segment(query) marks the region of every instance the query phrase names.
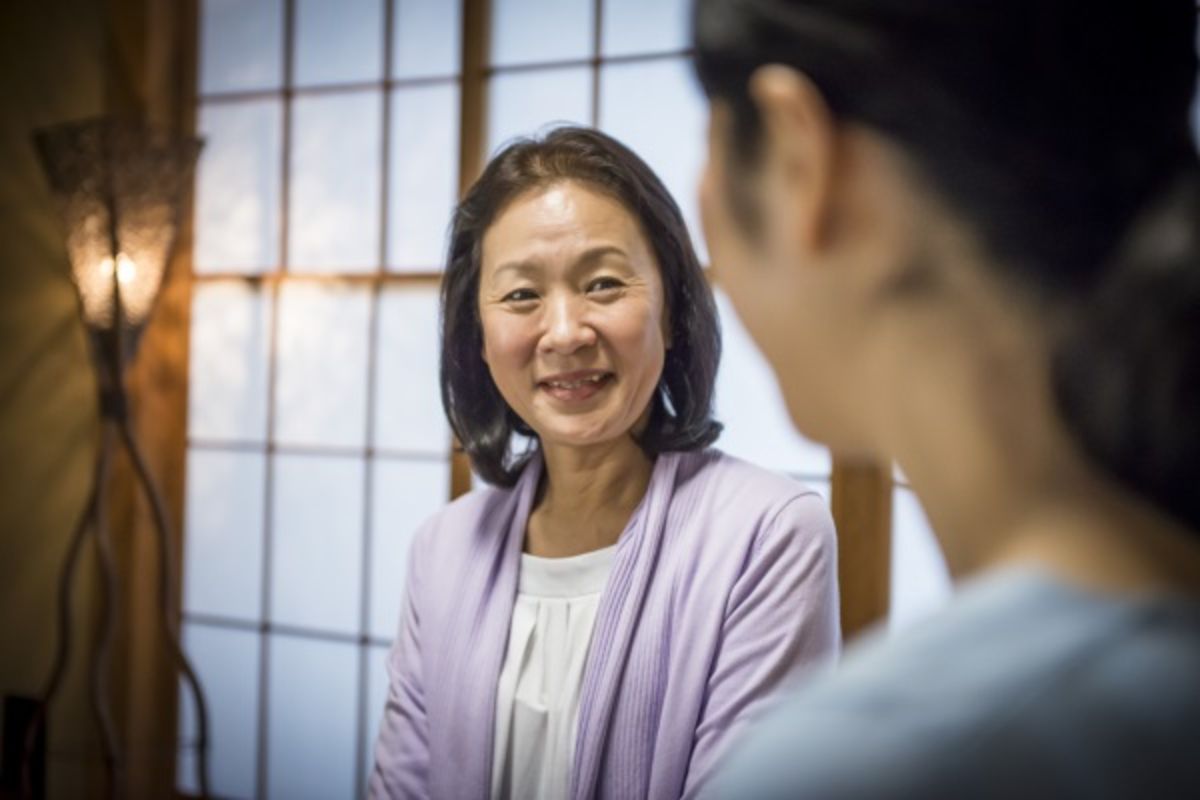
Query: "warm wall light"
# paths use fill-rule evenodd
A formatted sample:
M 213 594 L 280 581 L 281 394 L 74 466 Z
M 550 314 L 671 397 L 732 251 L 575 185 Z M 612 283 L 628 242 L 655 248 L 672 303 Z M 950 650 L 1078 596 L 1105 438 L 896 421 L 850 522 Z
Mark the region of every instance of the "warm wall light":
M 84 319 L 93 332 L 122 329 L 131 339 L 129 356 L 156 300 L 177 231 L 182 199 L 189 187 L 200 144 L 197 139 L 173 137 L 132 121 L 99 118 L 44 129 L 35 133 L 35 143 L 66 224 L 66 241 L 74 281 L 79 291 Z
M 176 597 L 175 561 L 166 508 L 132 431 L 123 377 L 156 302 L 175 241 L 201 143 L 197 138 L 171 136 L 133 121 L 97 118 L 36 131 L 34 142 L 66 227 L 66 245 L 98 380 L 102 432 L 91 492 L 70 543 L 60 576 L 58 646 L 39 711 L 27 732 L 23 773 L 26 792 L 32 789 L 31 760 L 49 705 L 59 690 L 68 660 L 71 635 L 70 591 L 81 547 L 89 531 L 93 532 L 102 574 L 102 625 L 92 661 L 91 692 L 104 749 L 109 796 L 122 795 L 123 762 L 106 695 L 109 648 L 115 625 L 117 583 L 109 531 L 105 488 L 115 439 L 127 449 L 139 484 L 150 502 L 157 538 L 159 562 L 158 606 L 167 643 L 191 693 L 197 710 L 198 785 L 207 797 L 207 713 L 202 688 L 179 643 Z

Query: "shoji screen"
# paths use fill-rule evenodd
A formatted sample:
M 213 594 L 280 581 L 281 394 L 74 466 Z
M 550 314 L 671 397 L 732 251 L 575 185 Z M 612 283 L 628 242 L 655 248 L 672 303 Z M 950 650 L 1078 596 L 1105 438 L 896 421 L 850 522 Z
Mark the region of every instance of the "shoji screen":
M 450 435 L 440 409 L 437 381 L 437 286 L 445 233 L 458 185 L 461 9 L 452 0 L 205 0 L 201 6 L 199 131 L 208 140 L 197 185 L 190 378 L 189 447 L 183 608 L 185 643 L 207 687 L 213 727 L 212 787 L 221 797 L 361 797 L 386 681 L 382 661 L 397 622 L 408 540 L 418 523 L 449 499 Z M 190 788 L 189 752 L 180 763 L 181 788 Z M 182 694 L 183 730 L 190 730 L 191 708 Z

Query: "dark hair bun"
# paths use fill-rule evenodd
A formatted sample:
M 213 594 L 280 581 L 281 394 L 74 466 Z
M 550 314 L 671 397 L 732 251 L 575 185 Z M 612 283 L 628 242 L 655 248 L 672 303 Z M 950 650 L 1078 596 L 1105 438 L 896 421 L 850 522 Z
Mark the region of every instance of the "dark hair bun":
M 1054 388 L 1064 420 L 1088 453 L 1108 471 L 1189 526 L 1200 530 L 1200 166 L 1192 164 L 1132 228 L 1107 275 L 1087 300 L 1075 309 L 1052 364 Z

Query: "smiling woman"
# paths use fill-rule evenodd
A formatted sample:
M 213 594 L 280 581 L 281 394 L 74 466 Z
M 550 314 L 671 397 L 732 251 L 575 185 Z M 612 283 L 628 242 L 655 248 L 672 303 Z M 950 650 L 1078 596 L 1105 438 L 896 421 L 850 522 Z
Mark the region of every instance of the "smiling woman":
M 643 161 L 619 142 L 592 129 L 560 128 L 541 140 L 521 140 L 499 153 L 456 210 L 443 289 L 442 388 L 447 415 L 477 472 L 493 484 L 457 500 L 426 523 L 414 538 L 399 634 L 389 662 L 391 687 L 378 742 L 370 794 L 377 797 L 691 797 L 704 786 L 730 740 L 796 668 L 831 662 L 840 646 L 833 523 L 821 496 L 801 485 L 709 448 L 721 430 L 711 411 L 720 340 L 714 302 L 676 203 Z
M 544 451 L 600 445 L 631 430 L 644 430 L 652 397 L 664 364 L 668 336 L 662 284 L 655 258 L 634 220 L 616 200 L 576 182 L 563 182 L 514 200 L 498 217 L 484 236 L 479 311 L 484 335 L 484 356 L 498 388 L 518 416 L 537 432 Z
M 628 302 L 656 290 L 661 313 L 653 325 L 634 324 L 635 332 L 662 335 L 649 364 L 638 364 L 658 388 L 641 399 L 647 418 L 637 433 L 640 446 L 649 453 L 703 448 L 716 440 L 721 428 L 711 417 L 721 342 L 714 301 L 677 206 L 659 179 L 639 157 L 619 142 L 596 131 L 565 127 L 549 134 L 543 142 L 518 143 L 497 156 L 461 205 L 455 220 L 443 292 L 442 386 L 447 413 L 476 470 L 493 485 L 513 486 L 529 454 L 511 452 L 512 431 L 533 436 L 532 422 L 512 405 L 518 398 L 501 396 L 507 371 L 496 374 L 485 359 L 484 324 L 505 297 L 509 311 L 538 310 L 527 330 L 536 332 L 538 323 L 576 324 L 586 337 L 595 327 L 573 313 L 580 307 L 561 304 L 568 296 L 588 296 L 613 309 L 613 318 L 629 319 Z M 511 326 L 498 326 L 492 333 L 492 347 L 501 347 Z M 544 345 L 549 347 L 562 332 L 553 331 Z M 592 282 L 608 281 L 602 289 Z

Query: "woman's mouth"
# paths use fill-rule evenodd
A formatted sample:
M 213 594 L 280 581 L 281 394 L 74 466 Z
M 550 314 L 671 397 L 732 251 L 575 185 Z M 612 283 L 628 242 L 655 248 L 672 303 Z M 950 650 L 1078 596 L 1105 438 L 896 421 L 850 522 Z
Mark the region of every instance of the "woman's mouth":
M 592 371 L 569 373 L 553 376 L 538 382 L 538 387 L 560 402 L 581 402 L 592 398 L 609 385 L 616 378 L 612 372 Z

